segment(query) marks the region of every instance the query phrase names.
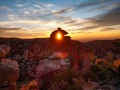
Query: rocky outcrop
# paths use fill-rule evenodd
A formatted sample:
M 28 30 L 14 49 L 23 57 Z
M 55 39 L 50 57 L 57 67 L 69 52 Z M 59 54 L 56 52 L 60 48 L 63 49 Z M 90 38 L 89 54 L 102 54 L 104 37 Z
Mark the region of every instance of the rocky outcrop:
M 16 90 L 16 80 L 18 79 L 19 75 L 19 66 L 17 62 L 15 61 L 14 61 L 7 59 L 0 59 L 0 90 Z M 4 45 L 0 45 L 1 57 L 0 55 L 1 58 L 5 57 L 8 52 L 9 52 L 10 48 L 9 46 Z
M 1 46 L 0 44 L 0 58 L 7 56 L 5 55 L 9 53 L 10 49 L 10 47 L 6 45 L 2 44 Z
M 69 60 L 67 59 L 53 60 L 45 59 L 41 61 L 37 67 L 36 73 L 37 77 L 40 77 L 44 75 L 52 72 L 57 70 L 62 69 L 62 67 L 70 65 L 69 64 Z
M 58 28 L 58 29 L 52 32 L 50 36 L 50 45 L 51 47 L 55 47 L 59 48 L 63 47 L 67 45 L 71 45 L 71 37 L 69 36 L 64 36 L 68 34 L 68 32 L 64 30 L 63 30 L 60 28 Z M 57 36 L 58 33 L 60 33 L 62 38 L 61 40 L 58 40 L 56 36 Z
M 4 59 L 0 61 L 0 90 L 2 87 L 2 90 L 6 89 L 5 90 L 7 89 L 5 88 L 9 88 L 6 90 L 15 90 L 16 84 L 16 80 L 17 80 L 19 76 L 19 72 L 18 63 L 16 61 L 12 61 L 7 59 Z
M 28 48 L 28 49 L 24 51 L 23 56 L 22 56 L 24 60 L 33 60 L 38 59 L 42 50 L 41 51 L 41 46 L 39 45 L 34 45 Z
M 44 59 L 40 61 L 38 65 L 36 70 L 36 74 L 38 86 L 38 90 L 40 90 L 41 89 L 43 85 L 42 84 L 46 82 L 49 82 L 51 77 L 52 75 L 53 77 L 54 72 L 56 72 L 60 70 L 62 70 L 68 68 L 70 64 L 69 59 L 65 59 L 64 57 L 64 59 L 59 57 L 59 54 L 57 58 L 57 54 L 56 56 L 54 52 L 53 55 L 49 56 L 49 58 L 48 59 Z

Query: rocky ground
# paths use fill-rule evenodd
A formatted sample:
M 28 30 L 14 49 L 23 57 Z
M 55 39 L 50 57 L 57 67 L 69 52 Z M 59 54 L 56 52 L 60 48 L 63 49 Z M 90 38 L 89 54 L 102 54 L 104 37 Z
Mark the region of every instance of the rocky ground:
M 16 90 L 14 89 L 23 90 L 119 90 L 120 80 L 119 74 L 120 76 L 120 71 L 119 65 L 120 67 L 120 60 L 118 55 L 115 59 L 114 56 L 115 48 L 113 54 L 108 55 L 106 54 L 100 57 L 96 57 L 96 52 L 100 52 L 95 50 L 99 50 L 91 46 L 91 44 L 87 45 L 87 46 L 77 41 L 73 41 L 72 45 L 61 47 L 63 48 L 51 47 L 47 46 L 47 45 L 43 47 L 42 45 L 38 44 L 33 45 L 24 49 L 21 54 L 17 53 L 13 57 L 9 57 L 8 52 L 9 54 L 9 49 L 8 47 L 8 51 L 3 48 L 0 49 L 3 56 L 0 62 L 0 79 L 4 81 L 4 86 L 1 81 L 0 86 L 0 88 L 5 86 L 5 87 L 9 85 L 12 89 L 10 90 Z M 114 45 L 110 45 L 109 49 L 113 46 L 115 47 Z M 117 50 L 115 54 L 120 54 Z M 8 59 L 5 59 L 5 56 L 7 56 Z M 9 90 L 7 89 L 0 89 L 1 90 Z M 22 49 L 17 49 L 14 50 L 22 50 Z M 118 46 L 117 46 L 118 49 L 120 47 Z M 106 51 L 105 53 L 107 53 L 107 48 Z M 3 51 L 5 52 L 3 54 L 2 50 Z M 10 59 L 12 60 L 7 60 Z M 19 74 L 19 79 L 18 77 Z

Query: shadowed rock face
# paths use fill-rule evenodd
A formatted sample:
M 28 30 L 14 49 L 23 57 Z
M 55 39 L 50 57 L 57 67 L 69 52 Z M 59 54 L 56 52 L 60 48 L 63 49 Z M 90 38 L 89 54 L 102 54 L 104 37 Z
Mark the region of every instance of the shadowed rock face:
M 58 29 L 52 32 L 50 36 L 50 45 L 51 47 L 55 47 L 60 48 L 64 46 L 64 47 L 68 45 L 71 45 L 71 37 L 69 36 L 63 36 L 68 34 L 68 32 L 65 32 L 67 31 L 60 29 L 62 28 L 58 28 Z M 62 39 L 61 40 L 57 40 L 56 35 L 59 31 L 60 32 L 62 36 Z

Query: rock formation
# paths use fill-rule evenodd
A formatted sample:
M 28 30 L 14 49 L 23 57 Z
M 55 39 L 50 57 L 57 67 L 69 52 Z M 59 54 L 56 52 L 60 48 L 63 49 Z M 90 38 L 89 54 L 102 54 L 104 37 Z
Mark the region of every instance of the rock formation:
M 63 36 L 68 34 L 68 32 L 65 32 L 67 31 L 60 29 L 62 28 L 58 28 L 58 29 L 52 32 L 50 36 L 50 46 L 53 47 L 59 47 L 59 48 L 67 45 L 71 45 L 71 37 L 69 36 Z M 58 37 L 61 37 L 60 41 L 59 39 L 58 41 L 57 34 L 58 34 L 62 35 Z
M 9 46 L 4 45 L 0 45 L 0 51 L 1 55 L 0 56 L 1 57 L 0 62 L 0 90 L 16 90 L 16 80 L 18 79 L 19 75 L 19 70 L 18 63 L 15 61 L 10 60 L 6 59 L 1 59 L 4 57 L 5 57 L 8 52 L 9 52 L 10 48 Z
M 70 64 L 69 59 L 65 59 L 65 57 L 63 60 L 62 56 L 60 59 L 60 55 L 55 55 L 55 54 L 54 52 L 53 54 L 48 57 L 48 59 L 44 59 L 40 61 L 38 65 L 36 70 L 36 74 L 38 86 L 38 90 L 40 90 L 41 89 L 43 85 L 42 86 L 43 83 L 48 81 L 49 83 L 51 79 L 49 79 L 53 76 L 54 72 L 68 68 Z M 57 52 L 56 54 L 60 54 Z

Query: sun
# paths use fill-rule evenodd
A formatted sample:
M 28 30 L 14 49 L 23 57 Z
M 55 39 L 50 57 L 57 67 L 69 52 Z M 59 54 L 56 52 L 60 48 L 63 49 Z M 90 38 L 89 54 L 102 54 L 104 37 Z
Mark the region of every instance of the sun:
M 60 40 L 62 39 L 62 35 L 59 31 L 56 35 L 56 37 L 59 41 Z

